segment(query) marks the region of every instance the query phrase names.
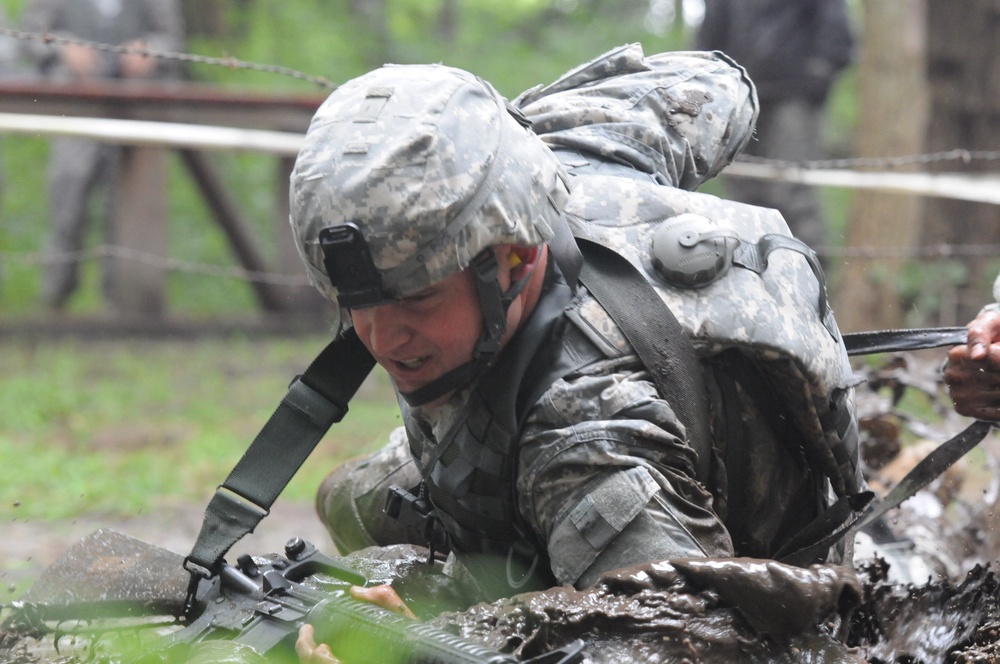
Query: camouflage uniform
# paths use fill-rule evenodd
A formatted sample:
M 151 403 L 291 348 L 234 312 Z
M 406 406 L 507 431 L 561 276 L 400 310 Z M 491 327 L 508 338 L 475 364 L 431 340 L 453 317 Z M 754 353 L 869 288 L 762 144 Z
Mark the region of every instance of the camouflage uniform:
M 456 561 L 482 583 L 493 571 L 478 560 L 479 553 L 493 554 L 507 587 L 485 591 L 487 596 L 555 583 L 587 586 L 603 571 L 652 560 L 695 556 L 770 555 L 832 501 L 831 476 L 839 481 L 839 493 L 856 493 L 861 482 L 853 456 L 841 469 L 832 459 L 822 471 L 772 427 L 767 405 L 743 386 L 723 381 L 728 357 L 714 348 L 702 366 L 711 403 L 712 472 L 699 472 L 697 455 L 671 405 L 662 399 L 635 353 L 603 307 L 582 287 L 574 292 L 552 262 L 539 305 L 528 324 L 505 349 L 495 367 L 438 409 L 402 406 L 405 425 L 381 452 L 335 470 L 317 496 L 317 506 L 340 551 L 403 540 L 423 543 L 418 533 L 406 532 L 377 512 L 389 483 L 412 487 L 423 478 L 450 534 Z M 739 68 L 717 54 L 677 53 L 645 58 L 639 47 L 628 45 L 571 72 L 549 87 L 529 91 L 515 101 L 568 172 L 569 198 L 557 201 L 571 223 L 592 219 L 592 211 L 606 206 L 622 248 L 633 239 L 632 219 L 651 199 L 669 215 L 696 211 L 711 219 L 728 217 L 785 228 L 778 214 L 688 192 L 723 168 L 748 139 L 756 109 L 752 86 Z M 331 210 L 302 195 L 319 176 L 311 172 L 315 157 L 308 149 L 293 174 L 293 223 L 315 282 L 330 291 L 310 244 L 311 226 L 330 222 Z M 846 356 L 836 355 L 828 369 L 846 391 Z M 747 328 L 761 313 L 732 294 Z M 705 323 L 680 312 L 688 329 L 705 329 Z M 493 536 L 509 518 L 508 541 Z M 712 319 L 711 307 L 701 307 L 700 315 Z M 760 330 L 765 341 L 780 330 Z

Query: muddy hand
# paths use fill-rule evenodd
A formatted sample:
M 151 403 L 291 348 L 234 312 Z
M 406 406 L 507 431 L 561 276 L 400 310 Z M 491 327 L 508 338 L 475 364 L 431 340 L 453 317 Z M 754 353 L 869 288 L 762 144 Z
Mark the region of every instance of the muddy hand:
M 967 344 L 954 347 L 949 352 L 944 377 L 957 412 L 963 415 L 988 420 L 1000 420 L 1000 312 L 985 312 L 969 323 Z
M 415 619 L 415 615 L 390 585 L 380 585 L 369 588 L 352 586 L 349 591 L 351 596 L 360 601 L 365 601 L 393 612 Z M 313 625 L 305 624 L 300 628 L 298 637 L 295 644 L 295 649 L 301 664 L 338 664 L 339 660 L 334 655 L 327 644 L 316 644 Z
M 409 608 L 390 585 L 380 585 L 369 588 L 354 586 L 350 587 L 350 595 L 354 598 L 361 601 L 366 601 L 380 607 L 416 620 L 416 616 Z
M 313 626 L 309 624 L 305 624 L 300 627 L 298 637 L 295 644 L 295 650 L 301 664 L 339 664 L 339 660 L 335 658 L 327 644 L 317 644 L 315 641 L 315 635 Z

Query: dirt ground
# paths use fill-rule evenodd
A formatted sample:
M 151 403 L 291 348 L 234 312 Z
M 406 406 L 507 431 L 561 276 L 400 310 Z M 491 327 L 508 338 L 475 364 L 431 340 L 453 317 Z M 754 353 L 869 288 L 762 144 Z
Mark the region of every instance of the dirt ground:
M 173 507 L 159 510 L 155 513 L 123 518 L 93 516 L 66 521 L 24 521 L 15 519 L 0 528 L 0 587 L 3 591 L 1 603 L 22 593 L 41 572 L 75 542 L 100 528 L 111 528 L 145 541 L 184 555 L 191 550 L 201 526 L 205 504 L 192 504 L 187 507 Z M 255 532 L 236 545 L 229 556 L 232 560 L 241 553 L 263 554 L 283 551 L 284 543 L 290 538 L 296 536 L 312 542 L 320 549 L 329 551 L 331 547 L 329 536 L 318 520 L 312 503 L 283 502 L 280 498 L 274 505 L 270 515 L 263 520 Z

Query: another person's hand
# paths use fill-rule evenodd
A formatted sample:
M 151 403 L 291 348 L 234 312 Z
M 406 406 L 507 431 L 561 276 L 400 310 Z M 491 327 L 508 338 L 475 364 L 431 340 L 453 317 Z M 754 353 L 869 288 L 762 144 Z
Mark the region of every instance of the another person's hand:
M 76 44 L 66 44 L 62 48 L 60 56 L 64 65 L 74 76 L 84 79 L 93 78 L 99 74 L 102 63 L 101 53 L 90 47 Z
M 1000 311 L 983 312 L 968 325 L 968 339 L 966 344 L 953 347 L 949 352 L 944 377 L 957 412 L 970 417 L 987 420 L 1000 420 Z
M 120 64 L 123 78 L 148 78 L 152 76 L 157 61 L 152 57 L 143 53 L 129 52 L 121 53 L 120 60 Z M 141 40 L 133 40 L 123 45 L 127 48 L 143 51 L 147 48 L 145 41 Z
M 380 585 L 369 588 L 352 586 L 349 591 L 352 597 L 361 601 L 366 601 L 393 612 L 415 619 L 417 618 L 392 587 L 388 585 Z M 317 644 L 315 640 L 315 632 L 313 626 L 305 623 L 300 629 L 295 648 L 301 664 L 337 664 L 338 661 L 327 644 Z

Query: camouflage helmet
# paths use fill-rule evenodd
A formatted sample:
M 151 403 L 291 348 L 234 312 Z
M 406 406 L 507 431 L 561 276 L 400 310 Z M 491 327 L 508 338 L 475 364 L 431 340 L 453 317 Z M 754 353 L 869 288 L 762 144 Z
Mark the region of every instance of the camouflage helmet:
M 466 267 L 483 249 L 503 243 L 534 247 L 551 239 L 567 195 L 564 172 L 558 161 L 492 85 L 465 71 L 440 65 L 388 65 L 339 86 L 319 108 L 312 121 L 290 179 L 291 222 L 297 247 L 307 266 L 310 279 L 326 296 L 346 306 L 370 306 L 411 295 Z M 349 283 L 367 266 L 374 289 L 345 302 L 344 287 L 329 271 L 320 236 L 338 229 L 356 251 L 367 252 L 362 259 L 346 255 L 347 269 L 332 264 L 338 280 Z

